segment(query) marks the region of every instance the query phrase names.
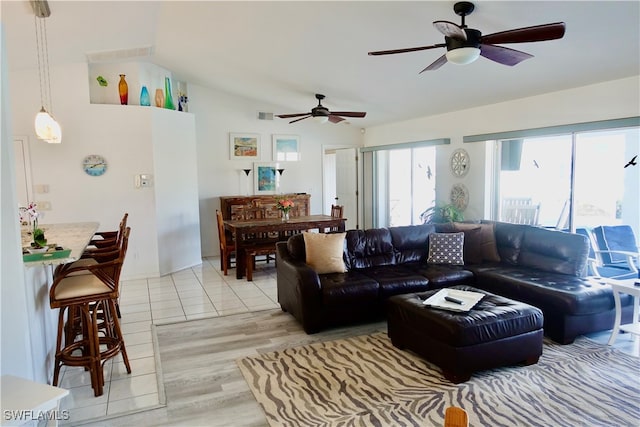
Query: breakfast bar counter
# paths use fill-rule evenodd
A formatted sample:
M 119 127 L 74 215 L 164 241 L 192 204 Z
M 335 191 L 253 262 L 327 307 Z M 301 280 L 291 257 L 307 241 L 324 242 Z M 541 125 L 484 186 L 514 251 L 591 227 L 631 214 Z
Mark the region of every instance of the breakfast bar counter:
M 47 240 L 47 244 L 61 246 L 72 251 L 67 257 L 24 262 L 25 286 L 25 293 L 27 304 L 27 316 L 29 329 L 24 333 L 29 335 L 29 339 L 31 343 L 34 380 L 39 383 L 50 384 L 53 377 L 53 373 L 57 332 L 57 323 L 58 309 L 51 309 L 49 303 L 49 289 L 53 282 L 53 272 L 55 265 L 66 263 L 79 259 L 99 226 L 98 222 L 81 222 L 79 223 L 41 224 L 39 228 L 43 229 Z M 29 247 L 32 239 L 29 228 L 25 227 L 22 231 L 22 247 Z
M 99 222 L 82 222 L 76 223 L 42 224 L 38 227 L 44 230 L 48 245 L 53 245 L 60 246 L 71 251 L 67 257 L 61 258 L 47 258 L 37 261 L 25 261 L 25 267 L 31 267 L 46 264 L 50 264 L 54 265 L 67 263 L 79 259 L 99 226 Z M 21 229 L 22 248 L 29 248 L 32 240 L 31 229 L 25 226 Z

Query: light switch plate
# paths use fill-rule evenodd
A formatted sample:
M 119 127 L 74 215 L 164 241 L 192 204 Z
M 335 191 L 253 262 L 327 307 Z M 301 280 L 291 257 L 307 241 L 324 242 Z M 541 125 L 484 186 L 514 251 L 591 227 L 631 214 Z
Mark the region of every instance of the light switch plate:
M 135 187 L 138 188 L 148 188 L 153 187 L 153 175 L 149 174 L 140 174 L 135 176 Z

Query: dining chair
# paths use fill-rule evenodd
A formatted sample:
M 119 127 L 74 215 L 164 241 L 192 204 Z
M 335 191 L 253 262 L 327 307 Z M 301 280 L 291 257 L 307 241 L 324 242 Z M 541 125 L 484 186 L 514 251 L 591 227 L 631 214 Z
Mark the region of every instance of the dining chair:
M 340 205 L 333 205 L 332 203 L 331 210 L 331 217 L 336 218 L 343 218 L 343 214 L 344 206 Z M 337 231 L 340 229 L 337 227 L 333 227 L 332 226 L 331 231 Z
M 255 268 L 256 262 L 256 257 L 261 255 L 265 256 L 266 263 L 268 263 L 271 256 L 275 261 L 276 246 L 276 242 L 263 242 L 252 245 L 245 248 L 245 259 L 246 273 L 247 281 L 253 281 L 253 272 Z
M 220 254 L 221 268 L 225 276 L 228 275 L 228 269 L 231 268 L 231 259 L 233 255 L 235 259 L 235 243 L 232 238 L 231 239 L 224 227 L 224 221 L 221 210 L 216 210 L 217 225 L 218 229 L 219 241 Z
M 342 218 L 343 216 L 343 211 L 344 207 L 341 205 L 332 205 L 331 208 L 331 216 L 335 218 Z
M 127 227 L 124 233 L 118 257 L 110 261 L 100 262 L 94 265 L 67 269 L 56 277 L 49 291 L 50 308 L 59 308 L 53 383 L 56 387 L 58 383 L 61 365 L 84 367 L 90 373 L 91 383 L 95 396 L 103 395 L 104 385 L 103 364 L 120 353 L 128 373 L 132 372 L 118 318 L 115 314 L 116 310 L 115 303 L 119 295 L 119 285 L 120 275 L 128 247 L 128 242 L 131 228 Z M 90 274 L 72 274 L 81 270 L 88 270 Z M 65 325 L 65 317 L 69 318 Z

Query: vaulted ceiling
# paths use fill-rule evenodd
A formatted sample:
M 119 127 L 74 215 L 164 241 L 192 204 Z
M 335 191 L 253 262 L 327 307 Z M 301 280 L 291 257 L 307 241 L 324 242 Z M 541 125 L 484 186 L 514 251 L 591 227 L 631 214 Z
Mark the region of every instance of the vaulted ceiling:
M 297 1 L 291 2 L 251 1 L 49 1 L 52 15 L 47 21 L 51 65 L 69 62 L 87 62 L 87 53 L 92 53 L 153 46 L 153 56 L 144 59 L 170 69 L 178 79 L 255 99 L 257 112 L 265 106 L 282 108 L 276 114 L 309 111 L 316 103 L 314 93 L 322 93 L 327 97 L 323 104 L 332 110 L 367 111 L 367 118 L 349 120 L 362 127 L 452 111 L 621 78 L 640 75 L 640 1 L 478 1 L 474 12 L 466 18 L 466 24 L 487 34 L 522 27 L 561 21 L 567 24 L 563 40 L 506 45 L 535 56 L 511 68 L 482 58 L 466 66 L 446 64 L 437 71 L 419 72 L 445 52 L 445 48 L 378 57 L 368 56 L 369 51 L 429 45 L 444 42 L 443 36 L 431 25 L 434 20 L 461 21 L 453 11 L 453 1 Z M 34 17 L 29 1 L 2 1 L 1 8 L 10 71 L 36 67 Z

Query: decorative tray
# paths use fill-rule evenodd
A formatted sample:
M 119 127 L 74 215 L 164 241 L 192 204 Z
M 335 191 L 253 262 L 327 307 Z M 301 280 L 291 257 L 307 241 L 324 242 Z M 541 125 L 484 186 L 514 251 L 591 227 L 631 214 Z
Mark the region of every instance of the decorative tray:
M 46 249 L 46 251 L 40 252 L 40 251 L 32 253 L 33 249 L 28 247 L 23 248 L 23 262 L 27 262 L 40 261 L 54 259 L 66 258 L 70 256 L 71 249 L 64 248 L 57 246 L 53 245 L 49 245 Z
M 467 312 L 473 308 L 484 296 L 485 294 L 477 292 L 465 291 L 445 288 L 439 291 L 424 301 L 423 304 L 430 307 L 459 312 Z M 458 302 L 449 301 L 445 298 L 449 298 Z

